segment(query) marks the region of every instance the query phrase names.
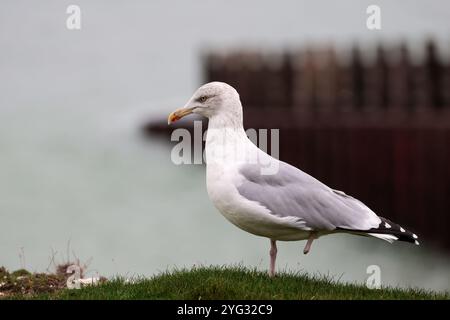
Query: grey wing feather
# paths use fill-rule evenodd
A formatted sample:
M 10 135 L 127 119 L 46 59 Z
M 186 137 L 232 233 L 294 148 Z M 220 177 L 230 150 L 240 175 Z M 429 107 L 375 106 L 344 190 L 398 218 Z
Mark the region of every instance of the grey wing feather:
M 244 197 L 252 201 L 256 201 L 270 210 L 272 214 L 281 217 L 296 217 L 304 221 L 308 227 L 314 230 L 332 230 L 339 228 L 366 230 L 378 226 L 380 222 L 380 218 L 360 201 L 347 195 L 341 191 L 333 190 L 313 177 L 286 163 L 279 161 L 279 169 L 276 174 L 266 175 L 261 174 L 260 165 L 256 164 L 246 164 L 240 167 L 239 172 L 244 178 L 243 183 L 237 186 L 238 192 Z

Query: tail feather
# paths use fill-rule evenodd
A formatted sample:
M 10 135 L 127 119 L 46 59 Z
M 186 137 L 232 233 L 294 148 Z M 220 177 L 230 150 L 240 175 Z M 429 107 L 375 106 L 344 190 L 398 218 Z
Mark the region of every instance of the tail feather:
M 412 243 L 419 245 L 418 236 L 410 231 L 405 229 L 399 225 L 385 218 L 381 217 L 380 216 L 381 222 L 377 228 L 372 228 L 368 230 L 362 230 L 342 228 L 337 228 L 340 230 L 363 235 L 367 235 L 371 236 L 387 241 L 391 243 L 396 240 L 401 241 Z
M 396 235 L 386 234 L 368 233 L 366 233 L 362 235 L 369 235 L 373 237 L 379 238 L 379 239 L 387 241 L 387 242 L 392 243 L 397 240 L 398 240 L 398 237 L 394 236 Z

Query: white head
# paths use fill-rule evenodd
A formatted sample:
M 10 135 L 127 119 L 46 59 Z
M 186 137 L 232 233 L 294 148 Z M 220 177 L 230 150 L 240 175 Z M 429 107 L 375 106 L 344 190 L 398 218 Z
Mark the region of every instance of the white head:
M 184 107 L 176 110 L 169 115 L 168 120 L 168 125 L 191 113 L 198 114 L 209 118 L 210 119 L 219 117 L 225 121 L 242 126 L 242 107 L 238 92 L 231 86 L 223 82 L 211 82 L 199 87 Z

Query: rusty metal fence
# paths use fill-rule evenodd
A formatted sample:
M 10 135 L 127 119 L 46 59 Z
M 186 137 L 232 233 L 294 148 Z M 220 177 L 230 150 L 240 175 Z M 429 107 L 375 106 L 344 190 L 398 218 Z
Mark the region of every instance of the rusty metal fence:
M 244 123 L 247 128 L 280 128 L 280 159 L 295 165 L 333 187 L 359 198 L 379 214 L 399 222 L 420 234 L 423 241 L 450 249 L 450 140 L 450 66 L 447 59 L 441 56 L 433 42 L 427 42 L 422 59 L 411 57 L 405 44 L 394 48 L 378 47 L 375 52 L 353 48 L 347 52 L 337 52 L 332 48 L 318 49 L 308 48 L 303 50 L 269 54 L 246 51 L 223 53 L 210 53 L 204 56 L 204 81 L 225 81 L 238 89 L 244 106 Z

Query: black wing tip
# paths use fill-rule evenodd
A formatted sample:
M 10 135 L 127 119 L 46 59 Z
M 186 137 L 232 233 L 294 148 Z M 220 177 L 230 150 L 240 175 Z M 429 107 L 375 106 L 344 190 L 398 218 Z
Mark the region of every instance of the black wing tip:
M 377 230 L 383 231 L 389 234 L 391 234 L 397 237 L 398 237 L 398 241 L 402 241 L 412 243 L 417 245 L 421 245 L 420 244 L 418 240 L 418 236 L 414 233 L 402 227 L 396 223 L 395 223 L 390 220 L 380 216 L 381 222 Z
M 414 233 L 387 219 L 380 216 L 381 222 L 377 228 L 373 228 L 368 230 L 359 230 L 343 228 L 336 228 L 338 229 L 352 232 L 356 232 L 366 234 L 386 234 L 395 236 L 398 239 L 395 241 L 401 241 L 411 243 L 416 245 L 420 245 L 418 240 L 418 236 Z

